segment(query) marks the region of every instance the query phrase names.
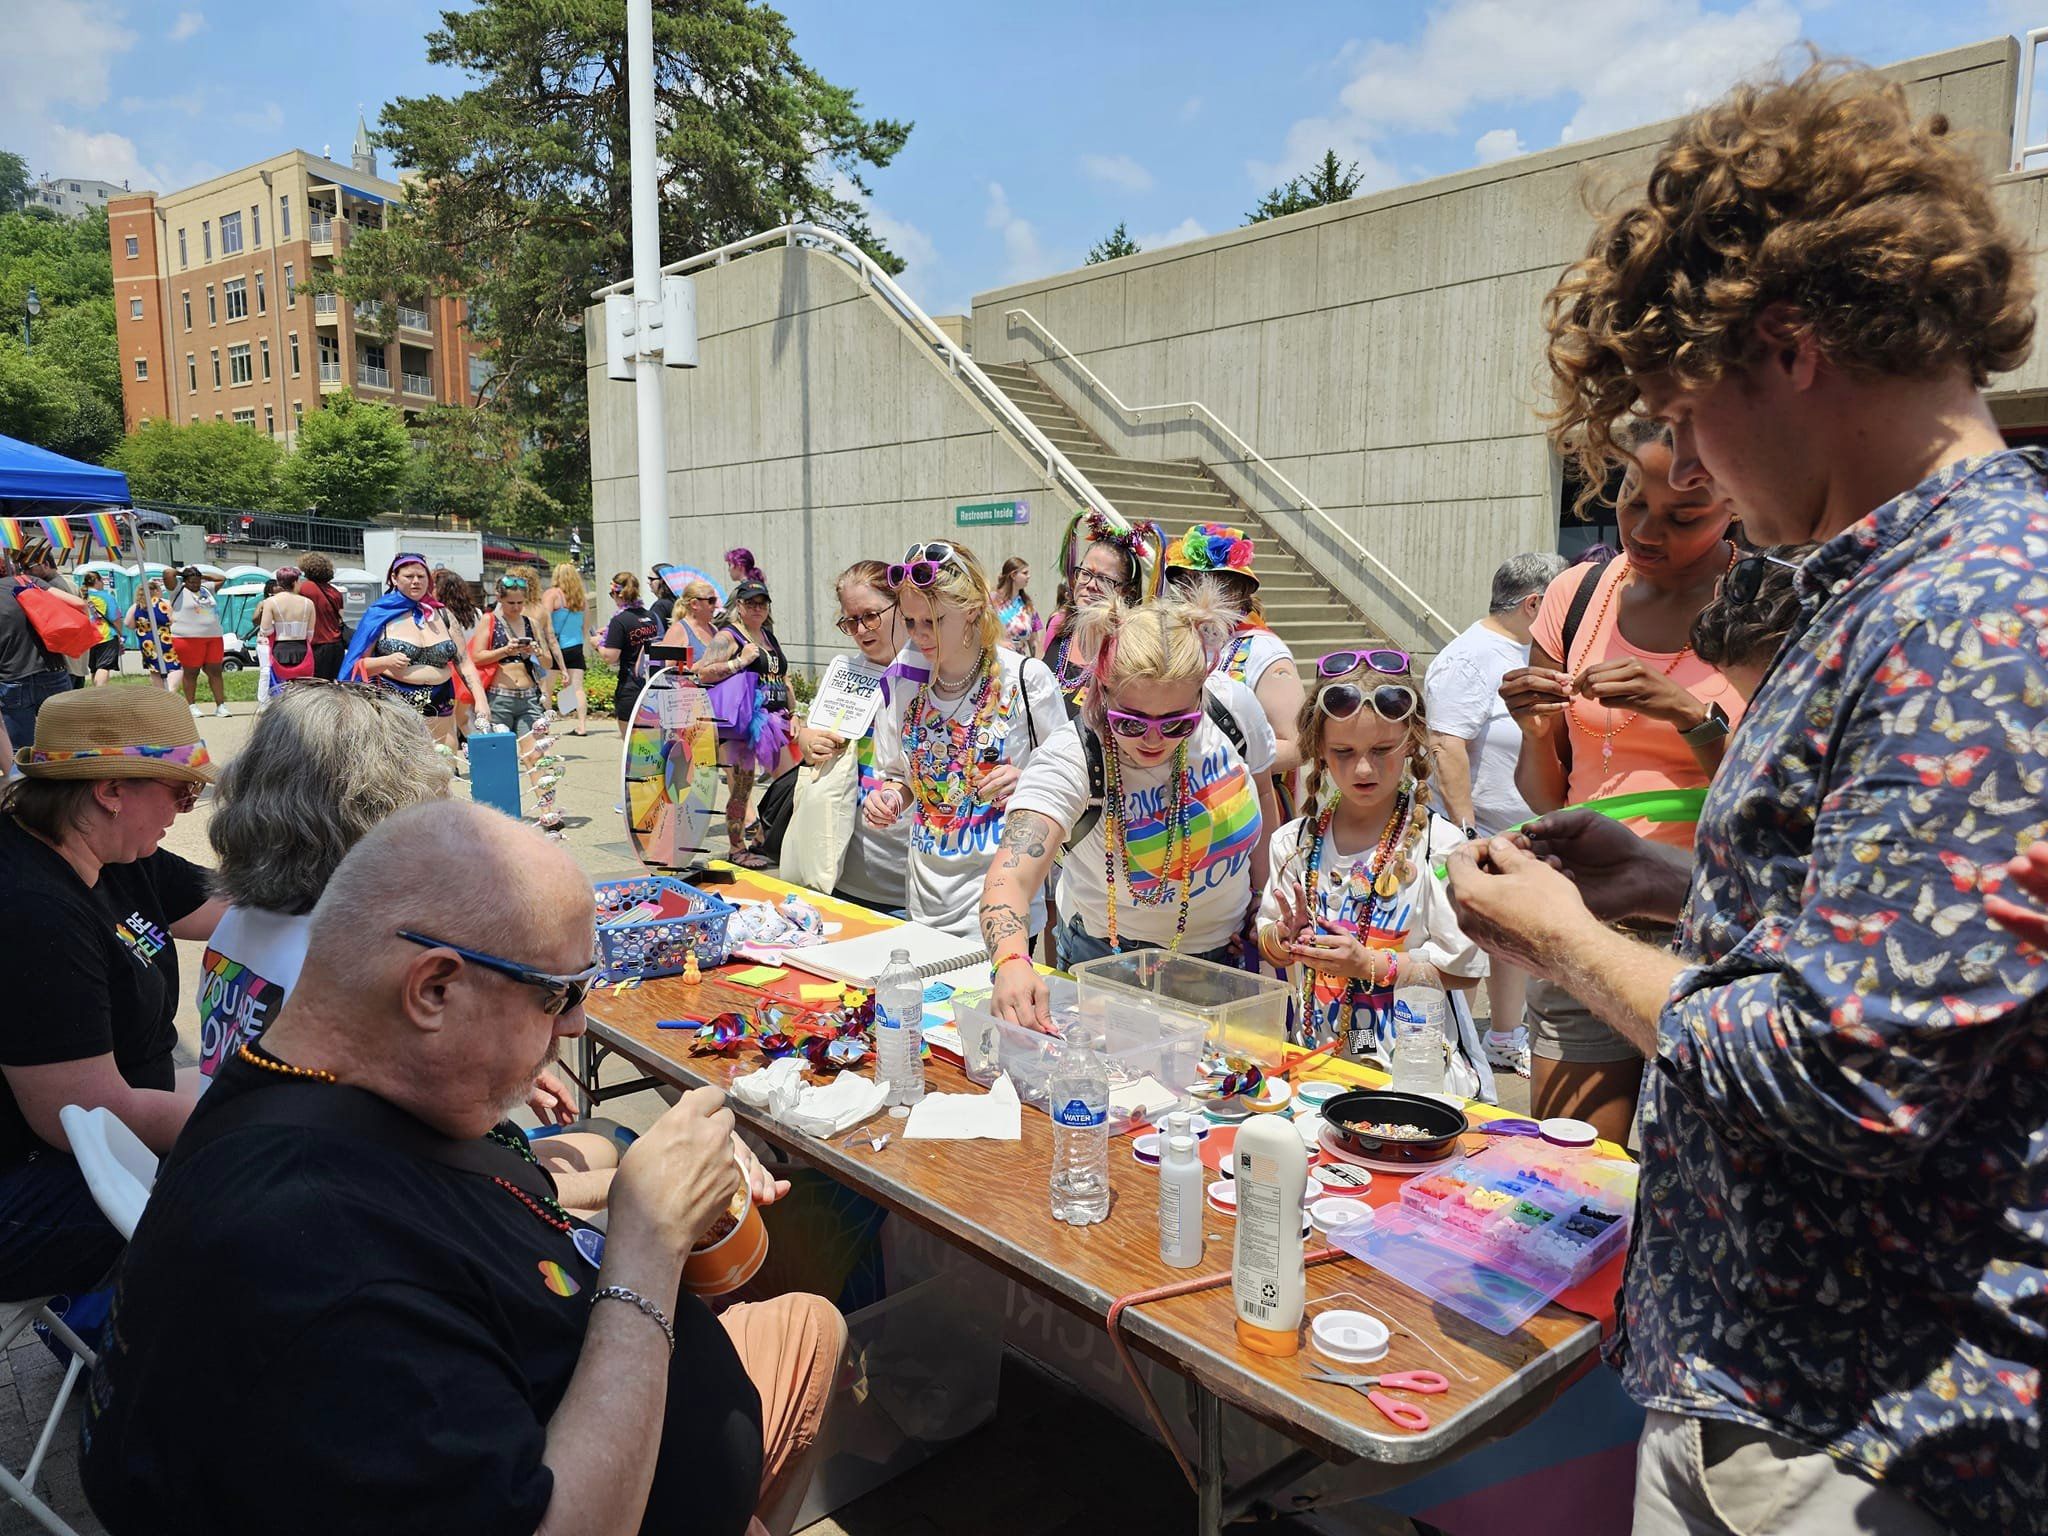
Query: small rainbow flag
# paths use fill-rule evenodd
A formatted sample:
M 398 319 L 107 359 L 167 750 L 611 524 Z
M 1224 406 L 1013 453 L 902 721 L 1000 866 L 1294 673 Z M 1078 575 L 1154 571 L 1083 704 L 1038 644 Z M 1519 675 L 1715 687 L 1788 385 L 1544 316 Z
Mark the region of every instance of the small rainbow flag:
M 45 540 L 57 551 L 67 553 L 71 551 L 76 541 L 76 536 L 68 520 L 64 518 L 44 517 L 35 520 L 40 527 Z
M 24 547 L 25 542 L 19 520 L 10 518 L 0 518 L 0 544 L 9 550 L 18 550 Z
M 100 541 L 110 554 L 119 552 L 122 544 L 120 524 L 116 516 L 111 513 L 88 514 L 88 520 L 93 533 Z

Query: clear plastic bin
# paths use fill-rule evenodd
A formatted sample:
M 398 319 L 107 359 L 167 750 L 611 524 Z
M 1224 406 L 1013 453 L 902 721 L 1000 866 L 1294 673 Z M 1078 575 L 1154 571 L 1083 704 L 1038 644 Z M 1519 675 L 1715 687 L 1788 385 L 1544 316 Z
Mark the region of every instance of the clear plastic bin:
M 1196 1026 L 1209 1047 L 1272 1067 L 1279 1065 L 1285 1046 L 1287 1008 L 1292 989 L 1287 982 L 1161 950 L 1136 950 L 1082 962 L 1073 967 L 1082 1018 L 1099 1032 L 1115 1021 Z
M 1078 1027 L 1095 1037 L 1105 1050 L 1111 1086 L 1110 1134 L 1118 1135 L 1171 1109 L 1192 1107 L 1189 1089 L 1200 1078 L 1205 1022 L 1151 1008 L 1098 1010 L 1098 1018 L 1088 1019 L 1075 981 L 1056 976 L 1049 981 L 1049 1008 L 1055 1028 L 1063 1032 Z M 956 993 L 953 1003 L 966 1074 L 976 1082 L 991 1083 L 1006 1070 L 1023 1103 L 1045 1111 L 1046 1086 L 1061 1037 L 1017 1026 L 989 1012 L 989 993 Z M 1146 1085 L 1148 1080 L 1175 1095 L 1170 1104 Z

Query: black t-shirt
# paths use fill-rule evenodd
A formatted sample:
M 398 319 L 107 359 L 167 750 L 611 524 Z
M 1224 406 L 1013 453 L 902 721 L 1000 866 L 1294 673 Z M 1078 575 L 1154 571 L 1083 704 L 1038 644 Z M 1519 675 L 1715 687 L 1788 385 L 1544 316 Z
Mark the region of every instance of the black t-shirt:
M 208 1118 L 274 1080 L 262 1070 L 230 1058 L 198 1105 L 153 1194 L 123 1263 L 113 1315 L 82 1432 L 84 1484 L 93 1509 L 113 1536 L 234 1536 L 238 1533 L 532 1533 L 552 1495 L 545 1432 L 576 1368 L 598 1279 L 596 1232 L 561 1233 L 492 1181 L 341 1130 L 248 1123 L 201 1142 Z M 660 1434 L 660 1452 L 642 1530 L 667 1536 L 744 1533 L 757 1501 L 763 1456 L 759 1400 L 724 1329 L 700 1301 L 683 1294 L 673 1317 L 677 1335 L 663 1425 L 616 1422 L 615 1434 Z M 668 1348 L 650 1321 L 647 1348 Z M 347 1092 L 284 1084 L 290 1093 Z
M 678 599 L 670 594 L 664 593 L 656 597 L 651 606 L 651 614 L 664 632 L 673 623 L 673 615 Z
M 26 613 L 21 607 L 16 594 L 17 577 L 0 575 L 0 681 L 16 681 L 45 670 L 62 670 L 63 659 L 44 648 Z
M 635 603 L 620 610 L 612 616 L 607 626 L 603 643 L 605 647 L 618 650 L 617 674 L 623 680 L 630 680 L 638 676 L 642 653 L 647 645 L 658 640 L 664 629 L 646 609 Z
M 112 1054 L 124 1080 L 132 1087 L 168 1090 L 175 1086 L 175 1019 L 181 994 L 177 950 L 169 928 L 208 901 L 207 872 L 163 849 L 134 863 L 104 865 L 97 884 L 89 890 L 61 855 L 19 827 L 12 817 L 0 816 L 0 931 L 18 962 L 12 969 L 7 1007 L 0 1009 L 0 1066 L 34 1066 Z M 30 1128 L 10 1088 L 0 1075 L 0 1166 L 12 1165 L 44 1144 Z

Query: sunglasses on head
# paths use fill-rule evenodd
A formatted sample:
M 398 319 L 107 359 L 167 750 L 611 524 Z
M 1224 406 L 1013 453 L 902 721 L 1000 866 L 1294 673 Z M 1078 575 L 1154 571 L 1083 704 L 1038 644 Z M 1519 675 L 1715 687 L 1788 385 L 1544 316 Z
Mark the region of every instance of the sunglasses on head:
M 1748 606 L 1758 599 L 1762 585 L 1772 566 L 1794 571 L 1802 569 L 1802 563 L 1759 552 L 1744 556 L 1733 563 L 1722 578 L 1720 588 L 1722 596 L 1729 602 L 1738 606 Z
M 1128 712 L 1106 707 L 1107 720 L 1112 733 L 1121 738 L 1131 740 L 1143 739 L 1155 730 L 1165 740 L 1182 740 L 1191 735 L 1197 727 L 1203 715 L 1202 708 L 1161 716 Z
M 834 622 L 836 626 L 842 633 L 851 634 L 877 626 L 896 607 L 894 603 L 878 609 L 859 614 L 846 614 Z
M 957 559 L 956 547 L 942 541 L 911 545 L 902 562 L 889 565 L 886 581 L 892 587 L 901 586 L 906 580 L 920 588 L 930 587 L 936 580 L 942 566 Z
M 1340 722 L 1353 718 L 1364 708 L 1369 707 L 1383 720 L 1396 723 L 1407 721 L 1417 710 L 1419 701 L 1414 688 L 1402 683 L 1383 683 L 1368 687 L 1353 683 L 1338 683 L 1323 687 L 1316 696 L 1317 707 L 1326 718 Z
M 525 578 L 503 578 L 500 583 L 501 587 L 508 589 L 526 590 L 529 584 Z
M 1324 655 L 1317 661 L 1317 675 L 1325 679 L 1343 676 L 1362 667 L 1373 671 L 1396 675 L 1406 674 L 1410 670 L 1411 658 L 1407 652 L 1389 648 L 1341 650 Z
M 399 930 L 398 937 L 426 948 L 450 950 L 466 961 L 543 991 L 542 1012 L 548 1016 L 557 1017 L 582 1003 L 587 996 L 591 985 L 605 970 L 601 964 L 594 963 L 580 972 L 569 974 L 546 973 L 505 958 L 474 950 L 411 930 Z

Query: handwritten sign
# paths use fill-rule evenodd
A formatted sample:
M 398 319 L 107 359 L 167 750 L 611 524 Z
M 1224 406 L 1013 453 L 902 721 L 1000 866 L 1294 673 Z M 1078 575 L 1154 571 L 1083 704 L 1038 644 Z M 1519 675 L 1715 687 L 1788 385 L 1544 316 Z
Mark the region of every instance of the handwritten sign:
M 807 722 L 812 729 L 829 731 L 849 741 L 865 735 L 879 707 L 879 674 L 864 666 L 857 668 L 848 656 L 842 655 L 834 658 L 819 685 L 807 715 Z

